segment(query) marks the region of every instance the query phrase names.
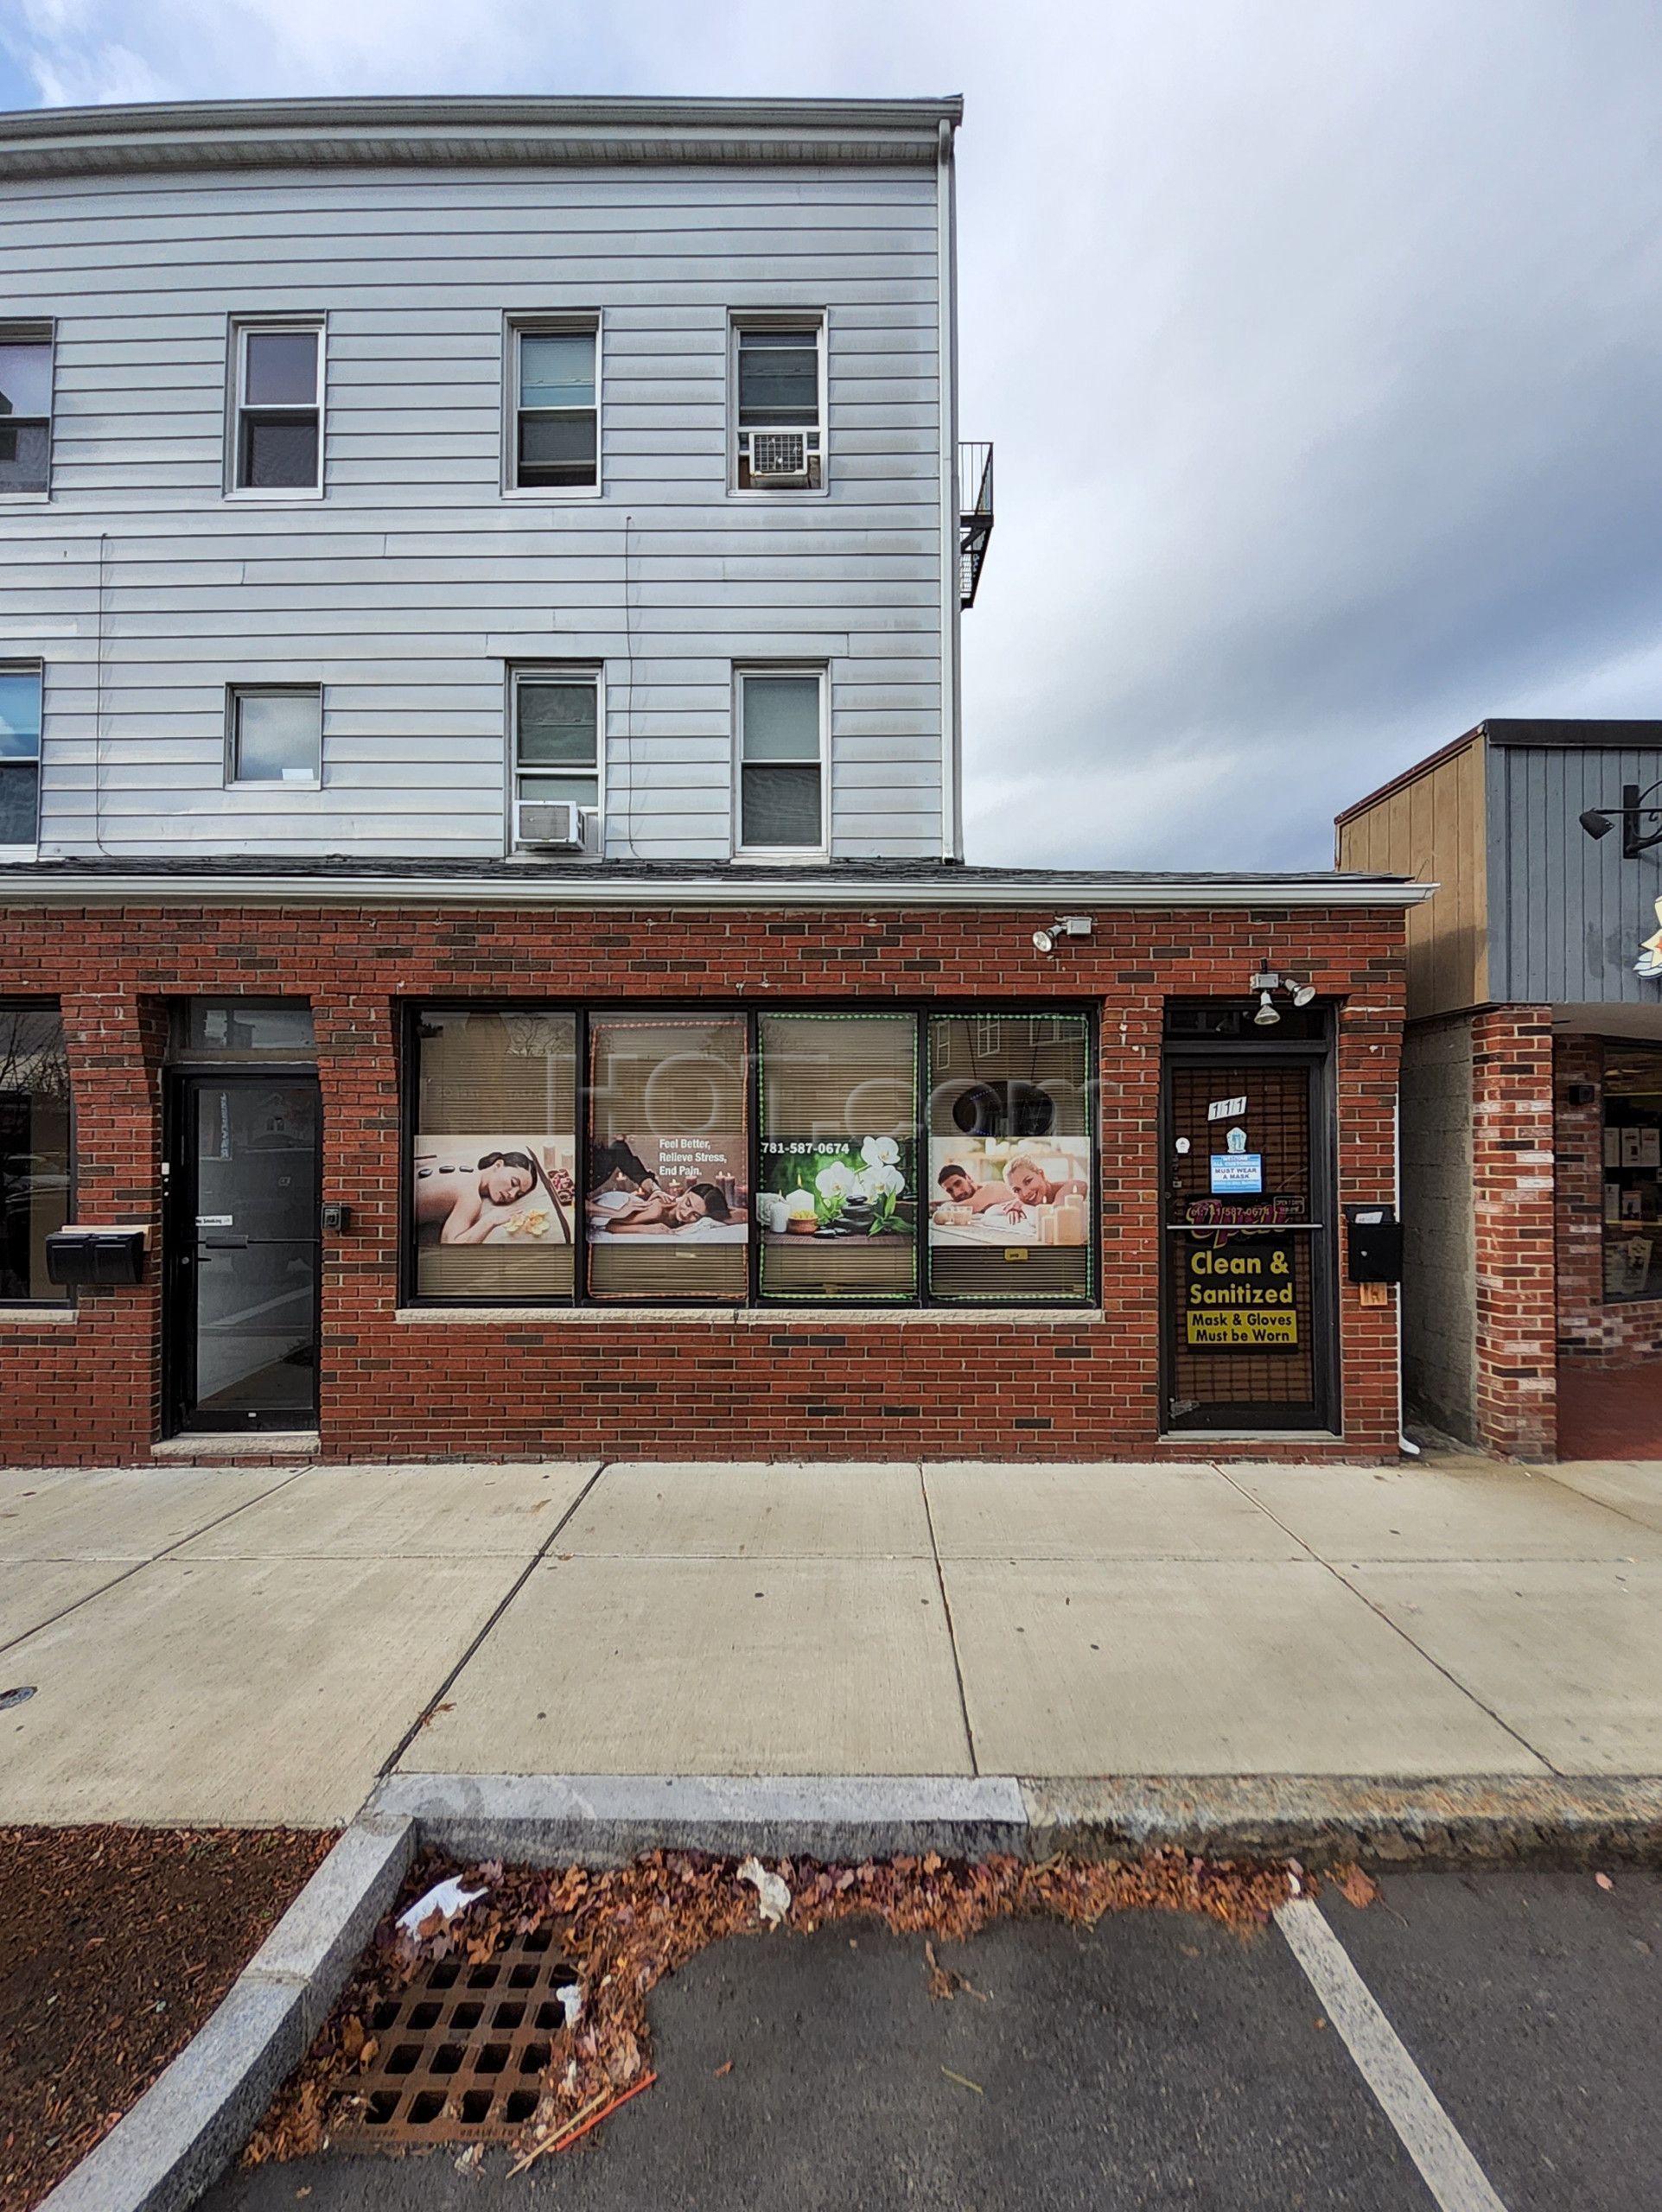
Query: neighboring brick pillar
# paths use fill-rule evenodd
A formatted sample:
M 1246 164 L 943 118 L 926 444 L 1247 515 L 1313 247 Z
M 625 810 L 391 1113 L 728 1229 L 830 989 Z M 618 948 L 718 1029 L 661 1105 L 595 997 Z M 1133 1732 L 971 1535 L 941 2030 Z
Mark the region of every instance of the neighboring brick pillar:
M 1480 1438 L 1492 1451 L 1510 1458 L 1551 1459 L 1557 1453 L 1557 1365 L 1553 1054 L 1550 1008 L 1506 1005 L 1483 1011 L 1473 1020 L 1473 1171 L 1476 1255 L 1476 1408 Z
M 385 1408 L 374 1406 L 363 1386 L 382 1363 L 373 1360 L 368 1331 L 384 1329 L 397 1304 L 400 1208 L 399 1100 L 397 1008 L 385 995 L 335 996 L 319 990 L 311 998 L 321 1085 L 323 1199 L 345 1201 L 351 1209 L 347 1232 L 324 1235 L 319 1358 L 320 1433 L 324 1454 L 347 1457 L 391 1446 L 376 1432 L 386 1421 Z M 408 1414 L 419 1434 L 420 1408 L 413 1406 Z

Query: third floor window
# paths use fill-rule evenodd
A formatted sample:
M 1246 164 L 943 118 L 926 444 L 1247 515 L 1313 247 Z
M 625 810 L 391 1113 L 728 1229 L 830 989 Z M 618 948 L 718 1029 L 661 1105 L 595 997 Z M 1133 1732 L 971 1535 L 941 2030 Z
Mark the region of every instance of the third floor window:
M 0 327 L 0 493 L 44 493 L 48 490 L 51 436 L 53 347 L 48 330 L 7 331 Z
M 320 323 L 250 324 L 237 329 L 233 487 L 239 492 L 315 494 L 322 490 L 323 330 Z
M 511 331 L 513 391 L 510 489 L 534 491 L 594 489 L 598 486 L 597 328 L 592 327 L 554 328 L 517 326 Z
M 741 491 L 818 490 L 824 484 L 824 324 L 818 317 L 795 323 L 739 321 L 734 331 L 734 367 L 736 392 L 734 486 Z

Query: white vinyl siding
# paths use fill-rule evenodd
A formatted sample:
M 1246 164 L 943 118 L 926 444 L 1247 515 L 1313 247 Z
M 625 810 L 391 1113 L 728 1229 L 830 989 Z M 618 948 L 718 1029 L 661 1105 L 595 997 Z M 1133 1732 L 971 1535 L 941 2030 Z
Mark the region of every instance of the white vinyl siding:
M 343 171 L 8 181 L 0 189 L 0 273 L 14 313 L 58 317 L 53 505 L 13 511 L 0 560 L 12 649 L 49 659 L 43 852 L 500 855 L 511 817 L 506 670 L 543 661 L 608 666 L 602 771 L 608 851 L 646 860 L 725 860 L 734 849 L 734 665 L 819 665 L 829 677 L 827 845 L 838 858 L 938 856 L 942 813 L 941 423 L 935 172 L 850 165 L 837 168 Z M 224 498 L 229 326 L 327 314 L 327 498 L 275 502 Z M 504 498 L 504 329 L 519 315 L 602 320 L 599 492 L 572 499 Z M 735 315 L 824 317 L 828 485 L 808 499 L 729 496 L 729 348 Z M 328 773 L 321 792 L 226 785 L 226 686 L 322 682 L 328 696 Z

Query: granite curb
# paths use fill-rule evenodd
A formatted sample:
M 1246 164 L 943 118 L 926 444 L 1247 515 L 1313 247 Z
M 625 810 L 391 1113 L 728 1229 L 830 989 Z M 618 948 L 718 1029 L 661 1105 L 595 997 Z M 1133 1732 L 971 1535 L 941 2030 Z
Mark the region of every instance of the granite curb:
M 417 1846 L 414 1821 L 385 1813 L 371 1813 L 345 1832 L 204 2026 L 126 2115 L 45 2199 L 37 2212 L 177 2212 L 194 2201 L 239 2151 L 277 2089 L 304 2053 L 403 1878 Z
M 413 1819 L 423 1839 L 465 1860 L 497 1857 L 532 1864 L 621 1865 L 640 1852 L 660 1847 L 843 1860 L 932 1850 L 966 1859 L 1002 1852 L 1041 1859 L 1058 1852 L 1118 1858 L 1168 1847 L 1215 1858 L 1297 1858 L 1313 1867 L 1339 1860 L 1432 1866 L 1582 1864 L 1612 1859 L 1662 1865 L 1662 1777 L 1428 1777 L 1423 1780 L 1320 1776 L 749 1777 L 639 1776 L 468 1776 L 401 1772 L 385 1778 L 370 1802 L 377 1809 Z

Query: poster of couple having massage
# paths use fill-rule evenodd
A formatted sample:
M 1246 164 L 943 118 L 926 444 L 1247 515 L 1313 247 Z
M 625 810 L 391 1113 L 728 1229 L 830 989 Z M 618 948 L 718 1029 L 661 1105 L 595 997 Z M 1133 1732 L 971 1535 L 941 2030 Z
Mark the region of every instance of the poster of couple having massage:
M 929 1240 L 933 1246 L 1086 1245 L 1089 1235 L 1090 1140 L 1081 1135 L 1038 1138 L 931 1138 Z
M 748 1236 L 750 1210 L 747 1142 L 742 1135 L 653 1136 L 621 1135 L 595 1139 L 590 1158 L 586 1205 L 590 1243 L 673 1238 L 680 1242 L 743 1243 Z
M 573 1135 L 418 1135 L 415 1140 L 413 1207 L 418 1243 L 424 1246 L 519 1246 L 570 1244 L 574 1241 L 576 1143 Z

